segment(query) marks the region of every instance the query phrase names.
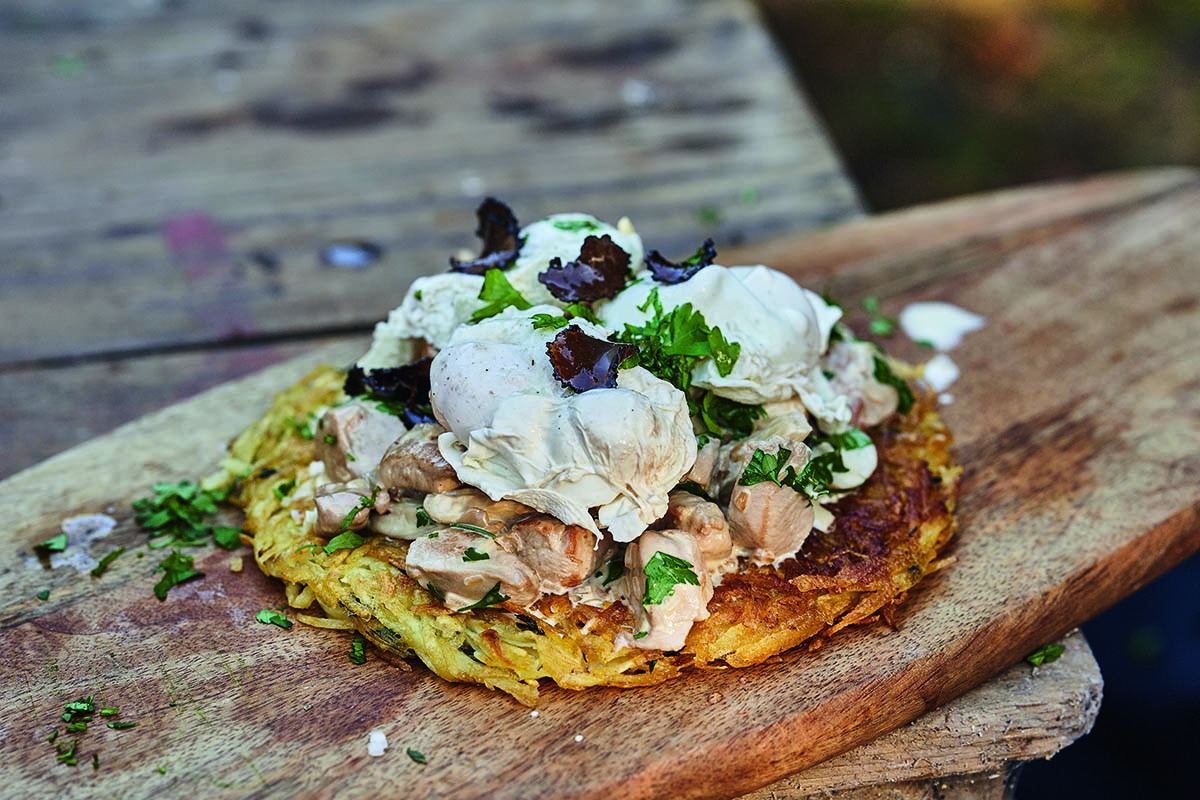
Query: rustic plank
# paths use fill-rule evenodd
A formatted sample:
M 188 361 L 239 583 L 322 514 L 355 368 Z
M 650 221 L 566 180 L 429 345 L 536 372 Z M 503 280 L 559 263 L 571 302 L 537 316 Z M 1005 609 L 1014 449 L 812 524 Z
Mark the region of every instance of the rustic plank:
M 1058 642 L 1066 649 L 1060 660 L 1036 669 L 1021 661 L 992 679 L 907 725 L 820 764 L 743 796 L 740 800 L 788 800 L 829 795 L 840 800 L 874 797 L 882 790 L 897 792 L 902 784 L 925 791 L 914 797 L 928 797 L 931 784 L 964 775 L 969 785 L 985 785 L 988 777 L 1003 784 L 1012 763 L 1049 757 L 1090 731 L 1100 707 L 1102 684 L 1100 670 L 1082 633 L 1076 630 Z M 967 793 L 952 794 L 940 789 L 949 797 L 972 797 Z
M 246 37 L 245 4 L 225 1 L 205 4 L 162 4 L 112 20 L 80 3 L 67 12 L 23 4 L 22 26 L 0 31 L 0 76 L 6 96 L 0 115 L 0 237 L 6 268 L 0 272 L 0 363 L 363 326 L 383 316 L 412 277 L 444 267 L 448 255 L 474 243 L 472 209 L 485 192 L 500 193 L 526 221 L 570 207 L 613 219 L 628 213 L 667 250 L 690 250 L 701 235 L 755 241 L 860 215 L 857 197 L 749 4 L 738 0 L 606 4 L 504 0 L 482 4 L 423 0 L 402 5 L 376 0 L 339 6 L 335 15 L 319 0 L 274 4 L 261 8 L 257 35 Z M 334 271 L 318 263 L 319 247 L 336 237 L 364 237 L 386 248 L 384 259 L 368 270 Z M 720 208 L 720 222 L 697 214 Z
M 12 783 L 33 795 L 71 789 L 71 777 L 40 762 L 55 705 L 100 684 L 158 733 L 154 739 L 99 741 L 119 770 L 99 772 L 90 788 L 133 796 L 187 791 L 233 797 L 359 794 L 400 786 L 415 796 L 732 797 L 796 772 L 894 729 L 971 688 L 1139 587 L 1200 548 L 1200 411 L 1198 386 L 1200 178 L 1136 198 L 1137 177 L 1115 178 L 1104 198 L 1125 194 L 1129 202 L 1086 207 L 1049 228 L 1035 224 L 990 235 L 984 226 L 969 237 L 922 250 L 922 268 L 880 298 L 889 314 L 913 299 L 945 298 L 988 316 L 987 333 L 971 334 L 953 356 L 965 371 L 944 414 L 958 436 L 965 471 L 955 563 L 912 591 L 895 632 L 876 627 L 846 632 L 815 653 L 795 652 L 750 670 L 698 674 L 667 687 L 574 693 L 548 688 L 535 718 L 506 699 L 473 687 L 447 686 L 423 671 L 351 670 L 343 659 L 344 636 L 300 628 L 284 633 L 248 621 L 254 611 L 278 602 L 278 588 L 254 571 L 231 576 L 223 552 L 197 558 L 210 577 L 182 588 L 164 605 L 148 599 L 150 564 L 124 558 L 94 587 L 66 567 L 46 572 L 21 553 L 54 531 L 65 514 L 112 506 L 122 524 L 91 553 L 140 538 L 121 509 L 151 480 L 201 474 L 214 463 L 219 445 L 298 366 L 286 365 L 214 390 L 0 482 L 0 506 L 19 509 L 0 555 L 0 592 L 16 601 L 3 612 L 0 735 L 10 753 Z M 908 261 L 898 253 L 842 265 L 849 286 Z M 377 725 L 388 732 L 394 748 L 384 760 L 365 757 L 365 733 Z M 419 768 L 397 751 L 410 745 L 432 757 Z M 43 587 L 53 592 L 45 605 L 32 598 Z M 330 710 L 314 721 L 305 705 Z

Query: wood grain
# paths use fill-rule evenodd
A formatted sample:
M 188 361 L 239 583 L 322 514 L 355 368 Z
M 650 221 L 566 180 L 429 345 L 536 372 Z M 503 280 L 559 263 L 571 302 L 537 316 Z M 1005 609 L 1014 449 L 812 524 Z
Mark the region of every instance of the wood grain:
M 430 797 L 734 797 L 887 733 L 976 685 L 1135 590 L 1200 547 L 1200 260 L 1200 178 L 1172 176 L 1170 189 L 1152 175 L 1117 176 L 1080 188 L 1093 199 L 1048 226 L 1031 208 L 1027 223 L 988 232 L 996 197 L 979 199 L 981 220 L 967 237 L 923 246 L 937 225 L 919 225 L 905 245 L 920 254 L 919 266 L 900 248 L 842 264 L 837 276 L 851 285 L 867 285 L 873 271 L 888 275 L 885 313 L 918 299 L 947 299 L 988 317 L 987 331 L 970 335 L 953 355 L 964 371 L 943 414 L 958 434 L 964 476 L 956 563 L 915 589 L 900 615 L 900 629 L 850 630 L 816 653 L 796 652 L 750 670 L 699 674 L 665 687 L 628 691 L 546 691 L 536 719 L 507 699 L 472 687 L 446 686 L 419 669 L 406 674 L 375 661 L 354 669 L 344 657 L 348 636 L 298 627 L 286 632 L 252 622 L 253 612 L 279 602 L 279 589 L 253 570 L 231 576 L 224 552 L 199 556 L 208 578 L 185 586 L 161 604 L 150 598 L 152 560 L 124 556 L 104 579 L 26 565 L 29 547 L 53 533 L 65 515 L 112 505 L 123 524 L 92 552 L 140 539 L 123 509 L 154 479 L 202 475 L 222 441 L 263 406 L 272 388 L 305 365 L 285 365 L 202 395 L 0 482 L 0 508 L 15 509 L 0 572 L 0 590 L 15 601 L 3 613 L 0 733 L 12 783 L 31 794 L 70 793 L 77 777 L 54 767 L 45 738 L 63 701 L 100 688 L 155 736 L 96 736 L 106 768 L 87 786 L 132 797 L 189 792 L 235 797 L 359 795 L 387 791 Z M 381 760 L 365 756 L 366 732 L 384 728 L 394 748 Z M 866 237 L 899 224 L 887 216 L 846 234 Z M 403 757 L 408 746 L 430 757 L 423 767 Z M 954 217 L 968 213 L 965 201 L 942 207 Z M 899 341 L 895 349 L 917 358 L 923 351 Z M 46 604 L 33 598 L 44 587 L 53 591 Z

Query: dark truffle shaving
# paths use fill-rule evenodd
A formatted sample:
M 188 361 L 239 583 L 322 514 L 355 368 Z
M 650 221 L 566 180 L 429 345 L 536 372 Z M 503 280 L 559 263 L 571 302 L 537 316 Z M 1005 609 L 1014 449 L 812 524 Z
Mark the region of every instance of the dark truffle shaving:
M 436 422 L 429 399 L 431 357 L 425 357 L 411 363 L 392 368 L 384 368 L 367 371 L 356 365 L 349 369 L 344 385 L 344 392 L 351 397 L 363 396 L 380 402 L 386 406 L 386 410 L 398 416 L 409 426 L 424 422 Z
M 671 262 L 664 258 L 659 251 L 653 250 L 646 256 L 645 262 L 656 281 L 666 284 L 677 284 L 689 279 L 703 268 L 714 263 L 716 256 L 716 252 L 713 240 L 709 238 L 701 245 L 693 255 L 679 263 Z
M 597 388 L 615 388 L 619 366 L 639 351 L 635 345 L 615 343 L 592 337 L 574 324 L 559 332 L 547 345 L 547 349 L 555 377 L 566 387 L 582 392 Z
M 557 256 L 549 261 L 549 269 L 538 274 L 538 280 L 543 283 L 554 297 L 563 302 L 585 302 L 614 297 L 624 288 L 629 272 L 630 256 L 606 234 L 602 237 L 589 236 L 584 240 L 578 259 L 564 265 Z
M 499 200 L 489 197 L 483 201 L 476 211 L 478 223 L 476 234 L 484 241 L 480 258 L 469 261 L 461 261 L 451 256 L 450 260 L 451 270 L 463 273 L 481 275 L 491 268 L 505 269 L 516 259 L 522 243 L 519 237 L 519 227 L 516 217 L 508 206 Z

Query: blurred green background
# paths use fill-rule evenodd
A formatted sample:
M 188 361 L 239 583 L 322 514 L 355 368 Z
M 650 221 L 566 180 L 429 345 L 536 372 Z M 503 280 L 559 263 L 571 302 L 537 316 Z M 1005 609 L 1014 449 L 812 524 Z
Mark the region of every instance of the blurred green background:
M 876 212 L 990 189 L 1146 166 L 1200 165 L 1200 0 L 757 0 L 769 25 L 840 152 L 869 209 Z M 1158 581 L 1083 626 L 1105 679 L 1104 699 L 1093 731 L 1051 759 L 1026 765 L 1016 785 L 1016 800 L 1196 796 L 1193 762 L 1200 743 L 1200 560 L 1196 555 Z
M 766 19 L 843 156 L 870 209 L 878 211 L 961 194 L 1043 180 L 1152 165 L 1200 163 L 1200 0 L 758 0 Z

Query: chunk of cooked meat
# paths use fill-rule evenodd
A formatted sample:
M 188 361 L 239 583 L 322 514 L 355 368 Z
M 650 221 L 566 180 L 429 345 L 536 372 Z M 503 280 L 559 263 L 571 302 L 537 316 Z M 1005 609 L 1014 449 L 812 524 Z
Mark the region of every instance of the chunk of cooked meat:
M 839 341 L 834 343 L 823 360 L 823 367 L 835 374 L 831 382 L 835 391 L 848 397 L 852 415 L 851 424 L 861 428 L 867 428 L 878 424 L 890 416 L 897 410 L 899 397 L 896 388 L 878 381 L 874 377 L 875 350 L 870 343 L 858 341 Z
M 494 534 L 502 532 L 518 519 L 537 513 L 533 508 L 512 500 L 494 501 L 474 487 L 464 487 L 443 493 L 428 495 L 424 501 L 425 512 L 435 521 L 446 524 L 463 523 L 483 528 Z
M 799 549 L 812 528 L 814 520 L 814 507 L 809 497 L 790 488 L 767 480 L 747 486 L 734 484 L 727 515 L 733 543 L 749 552 L 754 564 L 770 564 L 795 554 Z M 791 455 L 785 466 L 792 466 L 798 474 L 809 460 L 809 449 L 801 444 Z M 762 448 L 765 453 L 777 453 L 781 443 L 775 442 Z
M 678 530 L 647 530 L 625 550 L 625 573 L 617 583 L 617 592 L 633 613 L 635 636 L 622 635 L 617 644 L 647 649 L 677 650 L 682 648 L 693 623 L 709 616 L 707 605 L 715 592 L 709 576 L 703 565 L 704 555 L 696 535 Z M 676 583 L 659 603 L 647 604 L 647 567 L 658 553 L 680 559 L 687 564 L 699 584 Z
M 426 587 L 434 586 L 434 593 L 444 597 L 445 604 L 450 608 L 458 610 L 479 602 L 498 584 L 500 593 L 519 606 L 527 606 L 536 600 L 539 594 L 537 577 L 533 570 L 515 555 L 506 551 L 494 540 L 482 535 L 452 528 L 442 528 L 414 540 L 407 551 L 405 570 L 409 576 Z
M 507 532 L 497 537 L 497 541 L 502 548 L 515 554 L 538 575 L 540 592 L 560 593 L 580 584 L 595 570 L 606 552 L 598 548 L 598 537 L 584 528 L 565 524 L 549 515 L 537 514 L 515 522 Z
M 319 488 L 315 497 L 317 516 L 315 527 L 317 533 L 321 535 L 329 535 L 338 533 L 344 530 L 357 530 L 367 526 L 372 510 L 381 515 L 387 511 L 390 504 L 390 497 L 386 491 L 374 491 L 367 481 L 360 478 L 348 482 L 327 484 Z M 342 528 L 346 518 L 356 507 L 360 508 L 347 526 Z M 370 505 L 364 505 L 362 501 L 374 495 L 374 502 Z
M 705 488 L 709 485 L 719 452 L 720 444 L 719 440 L 714 438 L 707 441 L 703 447 L 699 448 L 696 459 L 688 473 L 684 475 L 683 480 L 690 480 Z
M 376 481 L 387 490 L 433 493 L 447 492 L 462 485 L 454 470 L 441 454 L 437 444 L 437 437 L 446 430 L 435 423 L 418 423 L 390 444 L 379 462 Z
M 699 543 L 704 559 L 704 568 L 710 572 L 728 559 L 731 554 L 732 546 L 730 530 L 726 519 L 719 506 L 693 494 L 681 490 L 670 492 L 668 511 L 664 519 L 668 526 L 693 535 Z
M 346 481 L 355 478 L 372 478 L 388 446 L 407 431 L 401 419 L 377 409 L 374 404 L 362 401 L 351 401 L 327 410 L 318 423 L 315 439 L 317 444 L 316 457 L 324 463 L 327 477 L 334 481 Z
M 780 445 L 795 453 L 808 450 L 804 442 L 812 430 L 804 411 L 799 408 L 783 412 L 776 417 L 758 421 L 752 433 L 744 439 L 736 440 L 721 446 L 716 459 L 709 493 L 725 502 L 730 498 L 734 485 L 756 450 L 762 449 L 766 452 L 775 452 Z

